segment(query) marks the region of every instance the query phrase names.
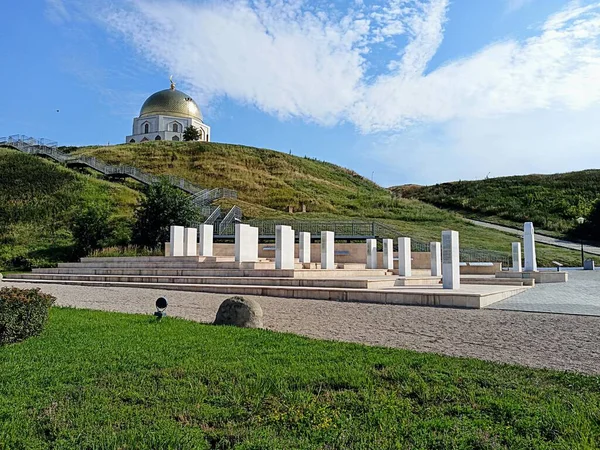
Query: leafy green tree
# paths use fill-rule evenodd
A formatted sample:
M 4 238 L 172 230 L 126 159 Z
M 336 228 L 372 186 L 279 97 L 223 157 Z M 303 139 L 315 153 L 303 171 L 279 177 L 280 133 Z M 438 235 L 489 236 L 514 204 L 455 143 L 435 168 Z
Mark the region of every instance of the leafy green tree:
M 184 141 L 196 141 L 200 139 L 200 133 L 198 129 L 192 125 L 186 127 L 184 131 L 183 137 Z
M 175 225 L 188 226 L 200 220 L 200 211 L 192 204 L 191 197 L 172 185 L 165 179 L 146 188 L 146 195 L 138 204 L 135 211 L 135 222 L 133 228 L 133 242 L 138 245 L 149 248 L 155 248 L 167 240 L 170 226 Z
M 92 203 L 86 206 L 74 215 L 71 224 L 71 231 L 74 239 L 77 252 L 82 255 L 86 255 L 92 251 L 101 248 L 107 239 L 111 238 L 112 232 L 112 228 L 109 221 L 110 211 L 109 207 L 105 204 Z

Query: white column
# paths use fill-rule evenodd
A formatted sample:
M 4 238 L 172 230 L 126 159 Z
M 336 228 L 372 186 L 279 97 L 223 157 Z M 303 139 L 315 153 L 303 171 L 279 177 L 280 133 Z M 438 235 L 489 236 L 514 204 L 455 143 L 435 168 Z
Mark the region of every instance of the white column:
M 393 239 L 383 239 L 383 269 L 393 270 L 394 266 L 393 257 Z
M 455 231 L 447 230 L 442 232 L 442 260 L 443 268 L 442 273 L 443 289 L 460 289 L 460 264 L 459 241 L 459 233 Z
M 258 228 L 252 227 L 247 224 L 238 224 L 235 225 L 235 262 L 256 262 L 258 259 Z
M 367 255 L 366 268 L 369 269 L 377 269 L 377 239 L 367 239 L 366 242 L 367 251 Z
M 402 238 L 398 238 L 398 258 L 399 276 L 409 277 L 412 276 L 411 251 L 411 239 L 404 237 Z
M 199 256 L 213 256 L 213 241 L 214 229 L 213 225 L 206 224 L 202 224 L 199 228 Z
M 311 234 L 308 232 L 300 232 L 299 235 L 299 263 L 311 263 Z
M 533 272 L 537 271 L 536 251 L 535 244 L 535 236 L 533 224 L 532 222 L 526 222 L 524 225 L 524 252 L 525 256 L 524 271 L 529 272 Z
M 276 225 L 276 254 L 275 269 L 295 269 L 294 258 L 294 252 L 295 234 L 293 229 L 289 226 L 281 225 Z
M 197 256 L 198 246 L 197 247 L 198 233 L 198 228 L 185 228 L 184 241 L 184 252 L 185 256 Z
M 512 258 L 513 262 L 512 269 L 513 272 L 522 272 L 522 258 L 521 243 L 519 242 L 513 242 L 512 245 Z
M 431 276 L 442 276 L 441 270 L 442 266 L 441 265 L 441 242 L 430 242 L 431 268 Z
M 326 231 L 321 231 L 321 269 L 331 270 L 335 269 L 334 254 L 334 245 L 335 237 L 334 232 Z
M 184 256 L 184 233 L 185 227 L 181 226 L 170 226 L 170 256 Z

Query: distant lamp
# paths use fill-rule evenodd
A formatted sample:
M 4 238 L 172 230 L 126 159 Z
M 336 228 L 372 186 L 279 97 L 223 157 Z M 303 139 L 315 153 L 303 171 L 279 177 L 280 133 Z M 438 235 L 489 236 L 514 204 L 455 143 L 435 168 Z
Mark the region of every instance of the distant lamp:
M 164 297 L 159 297 L 156 301 L 155 303 L 156 307 L 156 312 L 154 312 L 154 316 L 156 316 L 158 320 L 160 320 L 167 315 L 165 311 L 168 305 L 167 299 Z
M 584 250 L 583 237 L 580 238 L 581 250 L 581 261 L 582 267 L 585 267 L 585 261 Z M 583 217 L 580 217 L 576 219 L 576 220 L 579 225 L 583 225 L 586 221 L 587 220 Z

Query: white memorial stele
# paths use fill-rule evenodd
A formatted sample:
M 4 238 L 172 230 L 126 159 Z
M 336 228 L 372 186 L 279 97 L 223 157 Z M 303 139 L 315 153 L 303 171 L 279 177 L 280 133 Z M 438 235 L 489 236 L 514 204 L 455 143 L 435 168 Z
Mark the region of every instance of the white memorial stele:
M 213 225 L 205 224 L 199 225 L 199 237 L 198 252 L 200 256 L 213 257 L 213 240 L 214 230 Z
M 294 259 L 295 235 L 294 231 L 290 226 L 282 225 L 277 225 L 276 228 L 275 239 L 276 243 L 276 254 L 275 269 L 282 270 L 293 270 L 295 267 Z
M 184 256 L 197 256 L 198 246 L 197 248 L 198 232 L 198 228 L 185 228 L 184 237 Z
M 254 262 L 258 261 L 258 228 L 249 226 L 251 225 L 237 223 L 235 226 L 235 261 L 240 263 L 245 262 Z
M 369 269 L 377 269 L 377 239 L 367 239 L 366 242 L 367 251 L 367 255 L 366 268 Z
M 515 272 L 522 272 L 522 264 L 521 253 L 522 255 L 521 247 L 521 243 L 519 242 L 513 242 L 512 245 L 512 271 Z
M 430 245 L 431 269 L 431 276 L 435 276 L 438 277 L 442 275 L 441 252 L 441 242 L 431 242 Z
M 442 274 L 443 289 L 460 289 L 460 261 L 459 238 L 459 233 L 456 231 L 447 230 L 442 232 L 442 263 L 443 267 Z
M 299 263 L 311 263 L 311 236 L 310 232 L 300 232 L 299 235 Z
M 524 271 L 529 272 L 538 272 L 536 257 L 535 238 L 534 228 L 532 222 L 526 222 L 524 225 L 524 255 L 525 253 Z
M 181 226 L 170 226 L 170 249 L 169 256 L 175 257 L 178 256 L 184 256 L 184 237 L 185 227 Z
M 321 269 L 330 270 L 335 269 L 334 254 L 335 256 L 334 247 L 335 236 L 334 232 L 328 231 L 321 231 Z
M 394 254 L 393 247 L 393 239 L 383 239 L 383 269 L 393 270 L 394 266 L 394 262 L 393 258 Z
M 408 277 L 412 276 L 411 251 L 411 238 L 402 237 L 398 239 L 398 260 L 399 276 Z

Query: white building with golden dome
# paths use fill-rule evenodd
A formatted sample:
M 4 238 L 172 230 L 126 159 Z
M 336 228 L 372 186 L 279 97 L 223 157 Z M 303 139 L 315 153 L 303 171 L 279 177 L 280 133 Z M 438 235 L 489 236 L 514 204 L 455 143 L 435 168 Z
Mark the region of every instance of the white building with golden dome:
M 139 117 L 133 119 L 132 135 L 126 137 L 126 143 L 136 143 L 157 140 L 182 141 L 185 129 L 191 125 L 198 129 L 200 136 L 199 141 L 210 142 L 210 127 L 203 122 L 203 116 L 196 102 L 188 95 L 175 89 L 175 84 L 171 81 L 171 88 L 154 93 L 142 105 Z

